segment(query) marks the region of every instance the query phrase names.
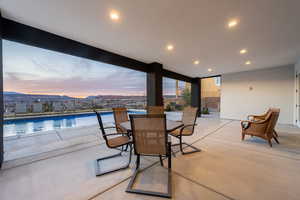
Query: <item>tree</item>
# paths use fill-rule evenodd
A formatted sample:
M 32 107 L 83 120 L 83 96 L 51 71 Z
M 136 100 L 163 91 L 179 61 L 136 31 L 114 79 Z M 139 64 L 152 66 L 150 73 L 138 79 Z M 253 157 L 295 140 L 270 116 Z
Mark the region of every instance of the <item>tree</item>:
M 185 105 L 191 105 L 191 92 L 189 88 L 185 88 L 183 91 L 182 95 L 184 102 L 185 100 Z

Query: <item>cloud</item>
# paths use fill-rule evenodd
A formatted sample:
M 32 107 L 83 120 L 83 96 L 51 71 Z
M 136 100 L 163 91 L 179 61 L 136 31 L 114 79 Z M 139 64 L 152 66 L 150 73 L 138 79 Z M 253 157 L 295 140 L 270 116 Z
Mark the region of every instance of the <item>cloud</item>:
M 62 79 L 55 79 L 33 80 L 26 80 L 18 78 L 18 76 L 12 73 L 4 79 L 4 87 L 6 91 L 16 91 L 26 93 L 58 94 L 63 94 L 73 96 L 85 96 L 105 94 L 120 95 L 145 95 L 146 85 L 146 79 L 145 75 L 135 77 L 135 76 L 130 77 L 130 73 L 126 73 L 116 73 L 106 78 L 102 78 L 98 79 L 96 78 L 87 80 L 79 76 L 70 78 Z
M 72 56 L 47 50 L 8 41 L 3 41 L 4 63 L 4 90 L 26 93 L 45 94 L 56 94 L 74 96 L 109 95 L 146 95 L 146 73 L 132 70 L 112 65 Z M 175 80 L 164 78 L 164 94 L 175 94 Z

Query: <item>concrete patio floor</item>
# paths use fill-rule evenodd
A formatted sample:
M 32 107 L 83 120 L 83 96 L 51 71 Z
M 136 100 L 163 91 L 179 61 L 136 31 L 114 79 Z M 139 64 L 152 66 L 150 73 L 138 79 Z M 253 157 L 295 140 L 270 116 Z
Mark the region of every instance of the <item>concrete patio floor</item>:
M 274 144 L 271 149 L 266 142 L 258 138 L 247 137 L 245 141 L 241 141 L 240 128 L 240 122 L 236 121 L 207 118 L 199 118 L 197 121 L 198 125 L 193 136 L 184 138 L 186 142 L 192 143 L 203 150 L 201 152 L 183 156 L 178 152 L 173 160 L 173 166 L 172 170 L 173 178 L 172 184 L 173 192 L 173 199 L 262 199 L 299 199 L 300 193 L 299 187 L 300 183 L 300 129 L 292 126 L 278 125 L 277 130 L 281 144 Z M 69 149 L 66 153 L 49 158 L 45 155 L 38 161 L 33 161 L 32 163 L 8 168 L 0 171 L 0 200 L 20 199 L 25 200 L 40 200 L 57 199 L 72 200 L 133 199 L 159 199 L 161 198 L 126 193 L 125 189 L 133 172 L 135 158 L 132 162 L 131 169 L 125 170 L 95 178 L 93 161 L 97 158 L 115 152 L 106 148 L 104 144 L 94 143 L 85 147 Z M 135 187 L 141 188 L 164 189 L 163 187 L 166 170 L 159 165 L 157 158 L 142 158 L 141 163 L 144 170 Z M 118 164 L 119 159 L 109 161 L 111 165 Z

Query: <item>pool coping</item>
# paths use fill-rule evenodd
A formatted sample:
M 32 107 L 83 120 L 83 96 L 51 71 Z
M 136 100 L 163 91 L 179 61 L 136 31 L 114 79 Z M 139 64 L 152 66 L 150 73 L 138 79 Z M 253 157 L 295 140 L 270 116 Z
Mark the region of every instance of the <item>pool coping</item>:
M 19 120 L 30 119 L 41 118 L 46 117 L 44 118 L 55 117 L 65 116 L 78 115 L 82 115 L 95 113 L 93 111 L 89 111 L 87 112 L 81 112 L 63 113 L 50 114 L 44 115 L 35 115 L 27 116 L 11 117 L 5 118 L 4 121 Z M 129 112 L 134 111 L 132 112 L 141 111 L 146 111 L 142 109 L 128 109 Z M 104 114 L 107 113 L 111 113 L 114 111 L 110 110 L 107 110 L 103 111 L 97 111 Z

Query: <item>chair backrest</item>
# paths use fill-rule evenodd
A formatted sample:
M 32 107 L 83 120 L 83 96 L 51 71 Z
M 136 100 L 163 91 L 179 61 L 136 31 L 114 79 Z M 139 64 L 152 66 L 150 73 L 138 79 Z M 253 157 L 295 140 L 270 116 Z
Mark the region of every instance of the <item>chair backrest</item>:
M 166 115 L 152 115 L 130 115 L 130 119 L 131 123 L 133 140 L 134 145 L 135 153 L 139 155 L 167 155 L 167 143 L 166 120 Z
M 190 126 L 185 129 L 189 129 L 193 134 L 194 128 L 196 121 L 199 111 L 200 110 L 196 107 L 195 107 L 188 106 L 184 108 L 182 117 L 182 121 L 184 125 L 194 124 L 192 125 L 194 126 Z
M 271 112 L 273 108 L 270 107 L 264 115 L 265 117 L 265 120 Z
M 122 133 L 121 128 L 120 130 L 119 124 L 123 122 L 129 121 L 127 113 L 127 108 L 123 108 L 119 107 L 121 108 L 112 108 L 115 122 L 117 130 L 118 133 Z
M 100 113 L 94 110 L 95 114 L 96 114 L 97 118 L 100 128 L 100 129 L 102 133 L 102 135 L 105 141 L 107 142 L 107 139 L 104 127 L 102 120 L 101 115 Z
M 276 108 L 272 108 L 269 110 L 271 110 L 267 117 L 268 119 L 269 117 L 269 122 L 265 132 L 268 137 L 271 138 L 272 138 L 273 134 L 273 130 L 274 130 L 279 117 L 280 111 L 280 109 Z
M 164 107 L 162 106 L 147 106 L 147 114 L 164 114 Z
M 269 108 L 265 114 L 263 115 L 267 116 L 272 110 L 272 108 Z

